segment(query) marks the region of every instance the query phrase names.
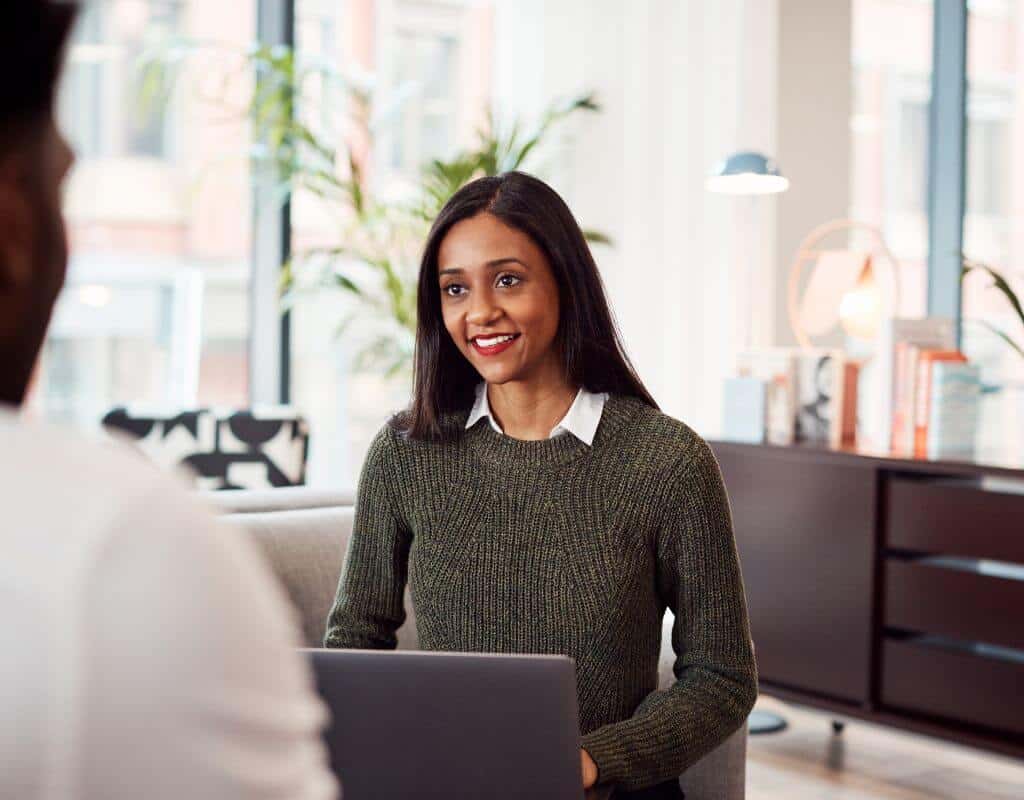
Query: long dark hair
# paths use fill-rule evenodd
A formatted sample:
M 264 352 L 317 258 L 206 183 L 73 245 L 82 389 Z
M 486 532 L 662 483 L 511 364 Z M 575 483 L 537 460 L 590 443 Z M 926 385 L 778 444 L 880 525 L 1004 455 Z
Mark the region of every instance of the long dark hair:
M 38 138 L 38 126 L 53 109 L 64 49 L 78 11 L 78 3 L 67 0 L 7 0 L 0 4 L 0 73 L 5 77 L 0 83 L 0 154 L 31 136 Z
M 395 417 L 392 423 L 412 439 L 441 440 L 447 435 L 441 423 L 442 414 L 470 407 L 480 375 L 454 344 L 443 322 L 438 275 L 438 254 L 442 241 L 453 225 L 485 211 L 530 237 L 548 259 L 559 289 L 560 320 L 555 341 L 560 350 L 568 382 L 592 392 L 605 392 L 636 397 L 655 408 L 659 408 L 639 378 L 625 351 L 606 299 L 604 287 L 590 249 L 568 206 L 552 188 L 533 176 L 515 171 L 492 177 L 483 177 L 464 186 L 450 198 L 432 225 L 424 249 L 418 279 L 418 312 L 414 372 L 414 392 L 410 408 Z

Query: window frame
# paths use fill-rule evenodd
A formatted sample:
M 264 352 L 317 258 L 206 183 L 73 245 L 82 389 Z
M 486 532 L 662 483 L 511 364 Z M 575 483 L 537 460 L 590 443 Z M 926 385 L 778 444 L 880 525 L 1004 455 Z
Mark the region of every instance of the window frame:
M 965 172 L 966 150 L 967 36 L 968 4 L 962 0 L 934 0 L 932 91 L 929 132 L 928 249 L 927 314 L 952 319 L 958 346 L 961 339 L 961 276 L 966 190 Z
M 253 207 L 252 267 L 250 286 L 249 373 L 249 406 L 289 404 L 291 395 L 291 312 L 282 309 L 279 294 L 281 269 L 291 254 L 291 202 L 288 198 L 282 204 L 277 191 L 275 175 L 264 173 L 254 174 Z M 257 0 L 257 39 L 261 44 L 280 45 L 295 49 L 295 0 Z

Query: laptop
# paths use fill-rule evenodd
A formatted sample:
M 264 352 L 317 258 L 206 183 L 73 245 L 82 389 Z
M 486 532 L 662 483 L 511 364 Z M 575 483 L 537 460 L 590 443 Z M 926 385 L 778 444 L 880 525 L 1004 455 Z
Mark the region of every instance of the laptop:
M 492 800 L 563 800 L 583 797 L 574 662 L 565 656 L 308 649 L 318 691 L 333 716 L 325 738 L 334 772 L 342 784 L 344 800 L 387 800 L 402 798 L 488 798 Z

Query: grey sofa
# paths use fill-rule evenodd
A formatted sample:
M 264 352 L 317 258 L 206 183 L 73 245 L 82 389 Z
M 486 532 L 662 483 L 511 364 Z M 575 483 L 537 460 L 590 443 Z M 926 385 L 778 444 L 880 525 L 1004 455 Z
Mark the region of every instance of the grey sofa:
M 237 527 L 253 537 L 264 553 L 295 607 L 306 645 L 320 647 L 326 621 L 334 596 L 354 518 L 353 493 L 321 491 L 296 487 L 253 491 L 223 491 L 206 493 L 207 501 L 228 525 Z M 747 727 L 745 723 L 729 739 L 683 774 L 680 783 L 688 800 L 742 800 L 745 795 L 745 771 Z M 666 615 L 660 671 L 662 686 L 672 681 L 673 654 L 670 643 L 671 615 Z M 406 595 L 407 621 L 398 633 L 399 649 L 416 649 L 417 643 L 412 605 Z

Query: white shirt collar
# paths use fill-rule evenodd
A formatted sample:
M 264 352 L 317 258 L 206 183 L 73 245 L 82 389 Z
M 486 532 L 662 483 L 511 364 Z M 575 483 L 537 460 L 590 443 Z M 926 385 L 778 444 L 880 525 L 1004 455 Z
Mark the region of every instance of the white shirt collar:
M 552 430 L 549 435 L 549 439 L 565 433 L 571 433 L 590 447 L 600 421 L 604 405 L 608 397 L 607 393 L 591 393 L 581 387 L 566 414 Z M 481 381 L 476 388 L 476 398 L 465 427 L 470 428 L 482 418 L 486 418 L 493 429 L 499 433 L 504 433 L 491 412 L 486 390 L 486 382 Z

